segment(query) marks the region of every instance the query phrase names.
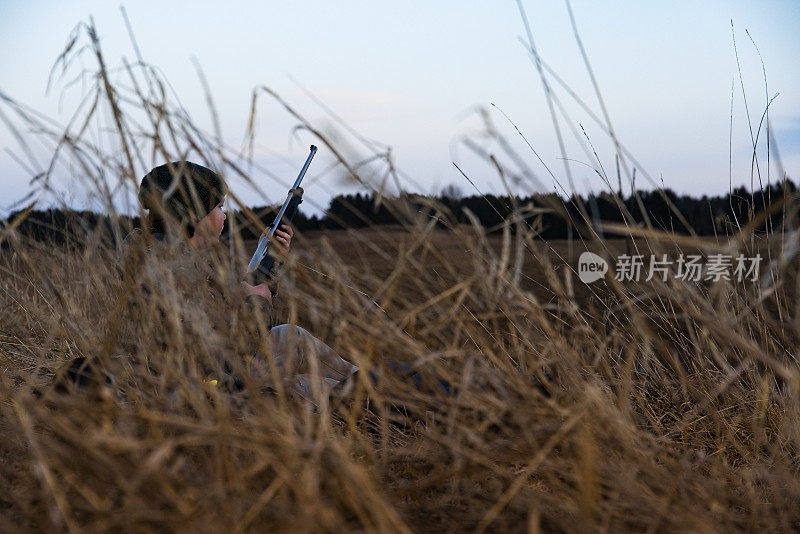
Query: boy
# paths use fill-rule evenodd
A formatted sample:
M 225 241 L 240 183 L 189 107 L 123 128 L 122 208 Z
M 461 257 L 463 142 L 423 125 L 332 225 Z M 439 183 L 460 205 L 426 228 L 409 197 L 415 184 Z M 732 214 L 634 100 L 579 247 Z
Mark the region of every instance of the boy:
M 274 326 L 273 295 L 266 283 L 251 284 L 242 280 L 241 272 L 225 267 L 217 251 L 226 216 L 221 207 L 226 193 L 225 184 L 216 173 L 203 166 L 187 161 L 178 161 L 156 167 L 142 178 L 138 198 L 147 215 L 145 221 L 153 240 L 147 240 L 145 232 L 139 231 L 127 239 L 128 253 L 123 264 L 123 278 L 139 290 L 133 302 L 132 331 L 126 337 L 131 351 L 136 352 L 143 344 L 141 340 L 148 337 L 164 348 L 176 339 L 185 350 L 191 344 L 193 357 L 200 359 L 219 376 L 225 374 L 219 363 L 219 353 L 230 355 L 256 352 L 258 332 L 269 331 L 269 345 L 280 380 L 288 382 L 294 393 L 307 397 L 312 392 L 310 369 L 315 367 L 325 389 L 342 382 L 358 369 L 340 357 L 329 347 L 301 327 L 290 325 Z M 90 381 L 92 373 L 84 358 L 77 358 L 65 374 L 71 381 L 80 385 Z M 288 254 L 293 234 L 291 227 L 284 225 L 274 235 L 281 254 Z M 271 368 L 264 358 L 256 357 L 254 369 L 258 374 L 269 375 Z M 253 328 L 253 317 L 262 318 L 261 328 Z M 241 388 L 242 381 L 230 378 L 236 388 Z M 144 361 L 150 359 L 149 352 L 141 355 Z

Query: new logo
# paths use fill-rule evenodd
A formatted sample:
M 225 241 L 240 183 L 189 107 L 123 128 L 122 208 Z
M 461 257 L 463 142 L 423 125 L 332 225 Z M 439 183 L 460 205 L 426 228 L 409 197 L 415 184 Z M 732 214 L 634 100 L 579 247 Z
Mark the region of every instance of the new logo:
M 578 275 L 581 281 L 587 284 L 594 282 L 604 277 L 605 273 L 609 270 L 609 264 L 601 257 L 594 253 L 586 251 L 580 255 L 578 263 Z

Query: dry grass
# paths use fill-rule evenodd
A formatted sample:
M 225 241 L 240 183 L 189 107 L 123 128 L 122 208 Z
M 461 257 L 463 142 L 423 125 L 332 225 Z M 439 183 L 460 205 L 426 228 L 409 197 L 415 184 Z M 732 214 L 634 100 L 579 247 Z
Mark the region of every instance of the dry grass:
M 265 385 L 245 372 L 246 353 L 220 353 L 214 342 L 177 328 L 161 347 L 149 338 L 103 343 L 111 330 L 122 340 L 132 315 L 119 307 L 125 289 L 98 251 L 54 251 L 31 273 L 23 260 L 41 254 L 27 250 L 3 255 L 3 279 L 2 486 L 0 493 L 5 524 L 28 530 L 72 528 L 90 530 L 358 530 L 543 529 L 547 531 L 598 530 L 792 530 L 798 526 L 797 377 L 793 324 L 754 302 L 746 287 L 707 291 L 688 286 L 610 287 L 600 300 L 570 298 L 562 274 L 543 254 L 524 253 L 542 265 L 522 271 L 540 286 L 535 292 L 512 282 L 513 273 L 490 239 L 482 240 L 471 230 L 426 233 L 420 229 L 376 236 L 371 232 L 300 237 L 296 253 L 302 265 L 294 264 L 281 289 L 281 314 L 309 328 L 362 367 L 380 366 L 385 358 L 412 362 L 458 386 L 454 397 L 422 392 L 402 380 L 388 380 L 377 389 L 369 380 L 359 381 L 354 400 L 299 403 L 262 392 Z M 47 386 L 53 373 L 76 355 L 107 362 L 117 373 L 118 385 L 60 395 Z M 210 357 L 230 360 L 249 386 L 233 394 L 201 382 Z M 384 257 L 351 240 L 398 245 L 388 277 Z M 195 319 L 196 310 L 175 309 L 175 313 Z M 164 307 L 182 303 L 164 296 Z M 537 388 L 545 371 L 552 379 Z
M 770 250 L 777 260 L 774 281 L 767 284 L 652 282 L 624 285 L 611 279 L 586 287 L 572 273 L 580 246 L 537 242 L 535 228 L 517 231 L 512 219 L 499 237 L 469 226 L 438 230 L 430 217 L 397 205 L 407 222 L 402 228 L 298 236 L 281 285 L 279 314 L 283 320 L 302 324 L 363 369 L 381 370 L 386 359 L 410 362 L 430 381 L 445 377 L 455 387 L 453 396 L 414 388 L 409 381 L 386 375 L 377 386 L 361 372 L 352 395 L 297 402 L 252 368 L 252 342 L 269 354 L 263 323 L 230 305 L 197 297 L 178 277 L 164 293 L 142 292 L 153 279 L 145 261 L 129 264 L 122 280 L 114 268 L 121 252 L 98 238 L 81 247 L 55 248 L 19 241 L 9 229 L 1 234 L 13 247 L 0 255 L 0 518 L 3 530 L 18 531 L 539 531 L 791 531 L 800 528 L 798 319 L 795 262 L 785 248 L 746 229 L 718 243 L 683 240 L 681 250 L 726 247 L 731 254 Z M 111 108 L 122 150 L 109 155 L 76 134 L 58 142 L 60 152 L 74 158 L 100 193 L 112 191 L 101 168 L 134 181 L 146 130 L 155 161 L 192 150 L 200 161 L 216 161 L 231 181 L 241 168 L 225 148 L 200 136 L 185 116 L 169 111 L 156 75 L 141 65 L 120 71 L 146 80 L 123 95 L 110 81 L 96 41 L 92 45 L 100 69 L 94 79 L 98 100 Z M 60 393 L 51 388 L 53 378 L 77 355 L 112 373 L 116 383 Z M 217 255 L 218 278 L 225 281 L 250 249 L 238 240 Z M 242 392 L 205 384 L 205 372 L 227 365 L 246 382 Z M 677 242 L 650 229 L 635 245 L 649 252 L 674 251 Z M 585 246 L 612 256 L 629 244 L 592 239 Z M 137 123 L 124 106 L 132 105 L 148 119 Z M 38 120 L 23 108 L 16 108 L 23 121 Z M 358 166 L 341 164 L 358 179 Z

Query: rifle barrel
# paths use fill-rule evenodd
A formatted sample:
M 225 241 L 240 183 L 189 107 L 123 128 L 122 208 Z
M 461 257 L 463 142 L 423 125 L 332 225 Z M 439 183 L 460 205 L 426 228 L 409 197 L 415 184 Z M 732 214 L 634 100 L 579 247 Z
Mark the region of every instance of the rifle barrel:
M 249 273 L 256 270 L 267 251 L 267 247 L 279 225 L 280 222 L 294 195 L 296 190 L 300 185 L 312 160 L 318 149 L 315 145 L 311 145 L 309 154 L 292 188 L 289 192 L 275 219 L 264 236 L 263 235 L 259 241 L 257 248 L 249 263 L 247 271 Z

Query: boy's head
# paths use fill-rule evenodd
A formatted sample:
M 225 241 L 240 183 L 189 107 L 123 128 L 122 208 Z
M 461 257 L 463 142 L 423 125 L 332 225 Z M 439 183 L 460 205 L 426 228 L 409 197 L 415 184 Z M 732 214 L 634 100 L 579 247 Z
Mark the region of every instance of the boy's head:
M 188 161 L 177 161 L 154 168 L 142 179 L 138 196 L 142 207 L 148 210 L 148 218 L 150 226 L 155 233 L 166 233 L 168 228 L 173 225 L 188 237 L 193 237 L 198 223 L 218 207 L 223 200 L 226 192 L 225 184 L 216 173 L 205 167 Z

